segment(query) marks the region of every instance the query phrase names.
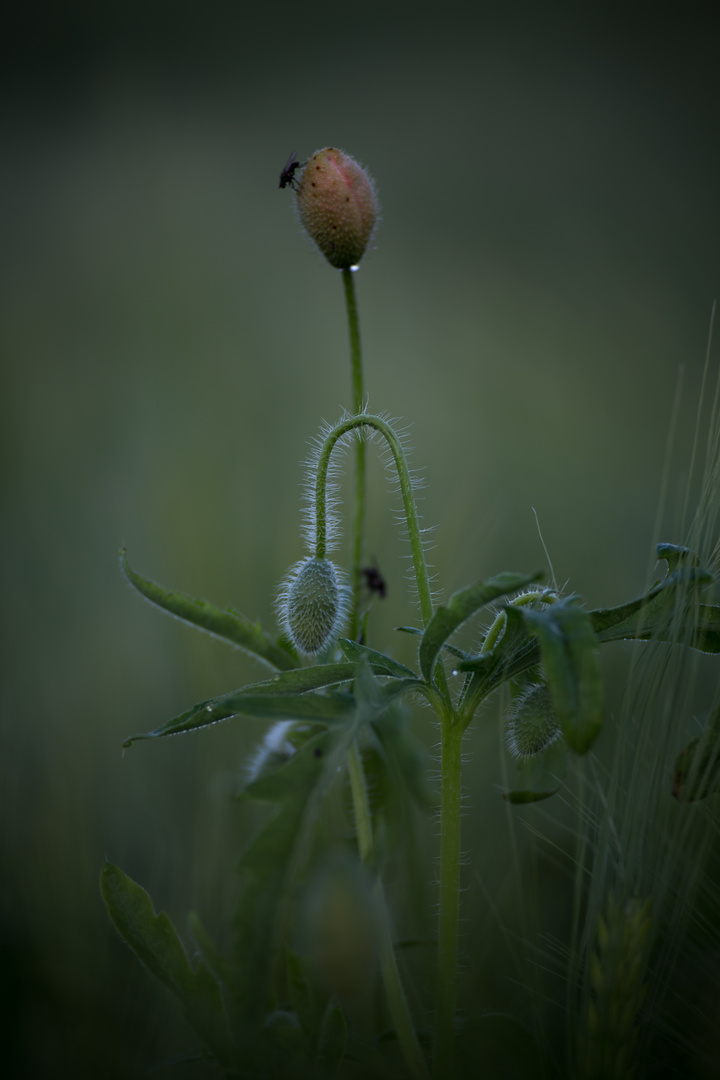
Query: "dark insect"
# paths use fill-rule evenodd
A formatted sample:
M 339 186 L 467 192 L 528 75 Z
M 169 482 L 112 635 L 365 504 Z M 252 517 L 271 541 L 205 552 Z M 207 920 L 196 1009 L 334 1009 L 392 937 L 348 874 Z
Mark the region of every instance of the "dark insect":
M 367 588 L 372 593 L 377 593 L 382 600 L 387 596 L 387 586 L 385 580 L 376 566 L 366 566 L 361 569 L 361 575 L 364 577 Z
M 284 189 L 287 185 L 296 190 L 296 186 L 295 171 L 299 168 L 301 168 L 303 163 L 298 162 L 296 152 L 293 152 L 288 159 L 280 175 L 279 188 Z

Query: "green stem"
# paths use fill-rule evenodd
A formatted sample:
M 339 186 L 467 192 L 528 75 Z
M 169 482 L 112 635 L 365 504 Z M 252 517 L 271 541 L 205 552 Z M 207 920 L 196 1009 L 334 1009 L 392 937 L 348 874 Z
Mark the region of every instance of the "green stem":
M 352 602 L 350 636 L 354 640 L 358 637 L 361 578 L 361 568 L 363 560 L 364 532 L 366 509 L 366 450 L 364 442 L 358 440 L 355 450 L 356 455 L 355 472 L 355 493 L 353 519 L 351 580 L 352 586 Z M 364 385 L 358 311 L 354 283 L 354 273 L 346 268 L 342 273 L 347 312 L 350 343 L 353 412 L 357 414 L 362 411 L 364 404 Z
M 457 969 L 459 909 L 461 800 L 461 767 L 462 725 L 452 716 L 441 716 L 441 840 L 440 863 L 437 995 L 433 1072 L 434 1080 L 446 1080 L 453 1075 L 453 1063 L 457 990 Z
M 353 410 L 356 414 L 361 411 L 364 397 L 364 391 L 358 311 L 354 285 L 354 273 L 346 268 L 342 273 L 348 319 L 350 342 L 352 382 Z
M 356 742 L 353 742 L 348 752 L 348 767 L 355 821 L 355 827 L 361 861 L 367 866 L 371 858 L 373 846 L 372 827 L 368 799 L 366 780 Z
M 396 467 L 408 531 L 422 617 L 424 626 L 428 625 L 433 613 L 431 594 L 420 529 L 408 467 L 400 441 L 390 425 L 380 417 L 364 413 L 338 422 L 326 437 L 320 452 L 317 468 L 315 491 L 316 547 L 316 558 L 325 558 L 327 541 L 327 511 L 326 500 L 328 467 L 332 452 L 339 439 L 355 428 L 368 427 L 379 432 L 388 444 Z
M 380 875 L 376 874 L 373 891 L 376 909 L 380 965 L 388 1005 L 400 1047 L 411 1074 L 416 1080 L 428 1080 L 428 1074 L 424 1058 L 413 1025 L 396 961 L 383 885 Z M 372 867 L 373 851 L 372 826 L 365 777 L 356 743 L 352 744 L 348 754 L 348 766 L 355 817 L 356 831 L 361 859 L 364 865 Z
M 378 920 L 380 966 L 388 1004 L 400 1046 L 409 1069 L 415 1080 L 427 1080 L 428 1074 L 412 1021 L 396 962 L 382 880 L 376 871 L 373 890 Z M 366 450 L 364 441 L 358 440 L 356 447 L 355 492 L 352 543 L 352 604 L 350 637 L 356 640 L 359 626 L 360 591 L 366 507 Z M 371 866 L 373 859 L 372 825 L 365 776 L 357 746 L 354 742 L 347 756 L 359 852 L 364 865 Z M 349 327 L 352 379 L 353 413 L 361 414 L 364 406 L 364 389 L 358 313 L 353 273 L 347 269 L 342 272 Z

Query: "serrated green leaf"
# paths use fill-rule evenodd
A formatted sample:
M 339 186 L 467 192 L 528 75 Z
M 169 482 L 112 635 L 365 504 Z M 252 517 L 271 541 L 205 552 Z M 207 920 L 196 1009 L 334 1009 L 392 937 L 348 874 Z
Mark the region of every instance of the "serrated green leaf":
M 706 571 L 697 567 L 680 565 L 644 595 L 629 603 L 610 609 L 598 609 L 589 613 L 595 631 L 601 643 L 622 639 L 653 640 L 687 644 L 701 652 L 720 653 L 720 608 L 714 605 L 696 604 L 694 600 L 698 590 L 707 586 L 714 578 Z
M 326 1010 L 321 1025 L 315 1061 L 318 1079 L 331 1080 L 336 1075 L 344 1056 L 347 1037 L 347 1026 L 343 1010 L 339 1004 L 330 1002 Z
M 298 694 L 247 694 L 241 691 L 234 694 L 225 696 L 221 703 L 216 699 L 198 705 L 151 732 L 134 735 L 124 741 L 123 747 L 128 747 L 138 741 L 187 733 L 238 715 L 259 719 L 285 719 L 315 721 L 330 726 L 344 723 L 353 713 L 353 697 L 346 693 L 334 692 Z
M 115 928 L 141 961 L 179 1001 L 188 1021 L 218 1060 L 227 1065 L 232 1057 L 232 1045 L 223 1008 L 219 986 L 202 961 L 193 969 L 178 934 L 166 913 L 156 914 L 148 893 L 113 864 L 106 862 L 102 868 L 100 882 L 103 899 Z
M 421 671 L 426 679 L 431 682 L 434 667 L 441 649 L 449 636 L 477 611 L 502 596 L 515 592 L 540 579 L 541 574 L 523 575 L 512 573 L 502 573 L 490 579 L 479 582 L 452 595 L 447 605 L 438 607 L 424 632 L 419 654 Z
M 120 552 L 121 566 L 128 580 L 138 592 L 155 605 L 174 616 L 257 657 L 275 669 L 283 671 L 298 667 L 299 661 L 292 653 L 263 631 L 258 623 L 254 624 L 243 615 L 231 609 L 221 609 L 206 601 L 192 598 L 183 593 L 167 589 L 137 574 L 129 565 L 124 547 Z
M 555 794 L 561 787 L 567 771 L 567 749 L 562 739 L 556 739 L 552 744 L 538 754 L 518 762 L 516 782 L 514 788 L 503 793 L 503 797 L 512 804 L 524 804 L 543 800 Z
M 344 722 L 353 709 L 352 696 L 342 692 L 312 693 L 313 690 L 350 682 L 357 672 L 357 663 L 346 663 L 321 665 L 282 673 L 266 681 L 249 685 L 221 696 L 198 703 L 179 716 L 172 719 L 158 729 L 129 737 L 122 745 L 127 747 L 138 741 L 186 733 L 211 725 L 238 715 L 263 719 L 292 719 L 314 721 L 330 725 Z M 424 690 L 422 680 L 414 679 L 396 679 L 396 693 L 404 693 L 412 689 Z M 381 677 L 388 673 L 379 666 L 378 673 Z
M 530 606 L 519 609 L 531 633 L 537 636 L 546 677 L 558 722 L 569 747 L 579 753 L 587 752 L 599 731 L 602 721 L 603 689 L 598 654 L 598 643 L 589 614 L 582 609 L 574 598 L 570 597 L 543 609 L 537 609 Z

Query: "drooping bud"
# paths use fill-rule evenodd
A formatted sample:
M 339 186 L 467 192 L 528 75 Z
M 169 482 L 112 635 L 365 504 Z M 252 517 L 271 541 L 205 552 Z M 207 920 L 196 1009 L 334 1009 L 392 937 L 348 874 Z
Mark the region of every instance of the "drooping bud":
M 296 188 L 298 210 L 302 224 L 331 264 L 338 269 L 350 269 L 358 264 L 366 250 L 377 220 L 378 207 L 373 182 L 367 172 L 352 158 L 340 150 L 330 147 L 318 151 L 305 163 Z
M 307 655 L 318 654 L 338 635 L 347 616 L 348 604 L 348 588 L 344 576 L 334 564 L 325 558 L 308 557 L 294 566 L 280 587 L 277 609 L 282 628 L 300 652 Z
M 550 692 L 544 683 L 530 685 L 512 703 L 506 722 L 505 736 L 508 749 L 514 757 L 523 758 L 531 757 L 539 753 L 551 744 L 560 734 L 560 729 L 553 706 Z

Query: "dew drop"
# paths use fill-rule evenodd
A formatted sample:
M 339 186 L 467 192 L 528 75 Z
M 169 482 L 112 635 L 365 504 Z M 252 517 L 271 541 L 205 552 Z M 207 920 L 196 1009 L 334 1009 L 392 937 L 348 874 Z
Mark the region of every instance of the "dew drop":
M 359 269 L 359 264 L 356 264 L 349 267 L 350 271 L 354 273 L 355 272 Z
M 457 677 L 459 675 L 459 671 L 457 669 L 453 669 L 451 673 L 453 677 Z

